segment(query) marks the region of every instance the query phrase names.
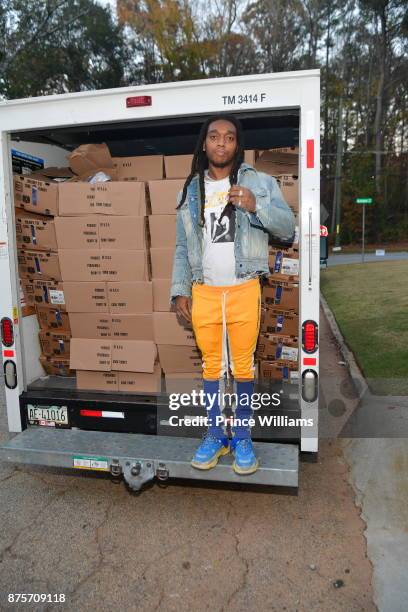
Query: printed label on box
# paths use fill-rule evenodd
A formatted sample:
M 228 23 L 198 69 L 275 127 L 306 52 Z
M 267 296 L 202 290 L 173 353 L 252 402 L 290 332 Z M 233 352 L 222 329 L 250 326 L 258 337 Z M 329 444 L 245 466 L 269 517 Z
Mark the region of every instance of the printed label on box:
M 298 360 L 298 348 L 285 346 L 283 345 L 282 347 L 281 354 L 279 358 L 283 360 L 287 360 L 296 361 Z
M 282 272 L 283 274 L 292 275 L 298 275 L 299 271 L 299 260 L 297 259 L 285 258 L 286 257 L 282 258 Z
M 63 305 L 65 304 L 64 293 L 62 290 L 54 290 L 50 289 L 49 291 L 50 299 L 50 303 L 52 304 Z

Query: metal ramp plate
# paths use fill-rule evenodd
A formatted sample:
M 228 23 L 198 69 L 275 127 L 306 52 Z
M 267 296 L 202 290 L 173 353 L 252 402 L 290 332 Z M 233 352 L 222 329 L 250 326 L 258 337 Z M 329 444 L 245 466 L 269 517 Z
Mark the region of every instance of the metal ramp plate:
M 200 440 L 189 438 L 124 433 L 30 427 L 0 447 L 0 458 L 15 463 L 34 464 L 67 468 L 74 468 L 74 457 L 82 457 L 106 460 L 107 472 L 111 467 L 120 465 L 125 473 L 127 465 L 137 462 L 142 470 L 146 470 L 152 475 L 144 480 L 152 479 L 158 473 L 167 474 L 169 478 L 177 478 L 294 487 L 298 487 L 298 464 L 299 450 L 296 444 L 266 443 L 253 443 L 261 467 L 253 474 L 245 476 L 236 474 L 231 467 L 233 459 L 232 455 L 221 457 L 217 466 L 210 470 L 201 471 L 192 467 L 190 461 Z

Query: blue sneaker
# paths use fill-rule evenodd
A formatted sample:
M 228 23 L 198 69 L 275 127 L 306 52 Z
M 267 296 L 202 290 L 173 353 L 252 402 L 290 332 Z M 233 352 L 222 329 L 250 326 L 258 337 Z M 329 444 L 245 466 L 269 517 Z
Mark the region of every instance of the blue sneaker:
M 215 467 L 218 461 L 219 457 L 228 454 L 230 450 L 228 438 L 219 439 L 208 431 L 204 436 L 202 442 L 198 448 L 191 462 L 192 466 L 199 469 L 206 470 Z
M 250 474 L 256 471 L 259 467 L 259 463 L 254 453 L 253 444 L 251 438 L 246 438 L 242 439 L 233 440 L 233 444 L 232 442 L 234 456 L 235 458 L 232 466 L 235 472 L 239 474 Z

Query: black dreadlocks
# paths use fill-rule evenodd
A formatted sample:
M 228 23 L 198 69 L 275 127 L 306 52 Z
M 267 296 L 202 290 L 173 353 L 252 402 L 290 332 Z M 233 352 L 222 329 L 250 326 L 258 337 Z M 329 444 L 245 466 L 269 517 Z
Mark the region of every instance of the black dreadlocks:
M 187 187 L 191 182 L 195 175 L 199 174 L 199 185 L 201 208 L 201 221 L 200 225 L 203 226 L 205 222 L 204 212 L 205 200 L 204 171 L 208 168 L 208 159 L 205 151 L 203 151 L 203 146 L 207 133 L 209 125 L 215 121 L 220 120 L 227 120 L 235 126 L 236 130 L 238 147 L 235 155 L 233 165 L 229 177 L 231 185 L 236 185 L 239 168 L 244 159 L 244 142 L 242 126 L 240 122 L 235 116 L 227 114 L 220 114 L 209 117 L 203 125 L 200 131 L 197 144 L 194 153 L 191 168 L 191 172 L 187 178 L 184 185 L 181 200 L 176 209 L 180 208 L 184 203 L 187 193 Z M 231 203 L 227 203 L 221 217 L 227 214 L 229 217 L 235 209 Z

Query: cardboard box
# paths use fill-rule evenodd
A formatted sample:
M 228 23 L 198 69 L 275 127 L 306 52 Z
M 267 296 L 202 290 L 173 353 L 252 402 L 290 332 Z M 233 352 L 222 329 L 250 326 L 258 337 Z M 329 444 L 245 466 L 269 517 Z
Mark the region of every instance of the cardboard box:
M 153 312 L 154 337 L 156 344 L 167 344 L 196 346 L 195 337 L 191 325 L 187 323 L 184 319 L 178 317 L 176 313 L 168 312 Z
M 69 165 L 72 171 L 79 175 L 86 173 L 91 173 L 99 168 L 109 168 L 114 167 L 108 146 L 104 143 L 99 144 L 85 144 L 81 145 L 72 151 L 68 156 Z
M 270 361 L 271 360 L 279 360 L 293 362 L 298 362 L 299 352 L 299 343 L 298 338 L 273 334 L 260 334 L 258 340 L 256 355 L 257 358 Z
M 22 208 L 26 211 L 48 215 L 58 215 L 58 204 L 59 184 L 50 180 L 40 179 L 30 175 L 13 175 L 14 191 L 14 200 L 15 206 Z
M 118 174 L 118 181 L 146 181 L 163 178 L 163 155 L 147 155 L 145 156 L 121 157 L 114 157 L 113 162 Z
M 161 248 L 151 247 L 150 251 L 152 274 L 152 279 L 171 279 L 172 277 L 174 256 L 175 251 L 175 247 L 169 247 Z
M 69 313 L 69 319 L 72 336 L 78 338 L 107 339 L 111 339 L 111 316 L 108 314 L 86 313 Z
M 258 158 L 255 164 L 255 168 L 260 171 L 264 172 L 275 177 L 281 175 L 292 175 L 299 176 L 299 169 L 298 158 L 294 155 L 287 153 L 281 153 L 269 151 L 264 151 Z
M 202 374 L 198 372 L 187 372 L 182 373 L 165 373 L 165 389 L 166 393 L 190 393 L 194 390 L 199 391 L 203 388 L 203 381 Z
M 299 148 L 298 146 L 295 146 L 291 147 L 282 147 L 269 149 L 269 151 L 277 153 L 292 154 L 298 156 L 299 154 Z
M 203 367 L 201 353 L 197 346 L 158 345 L 159 361 L 164 372 L 167 373 L 196 372 L 202 372 Z
M 74 217 L 56 217 L 55 221 L 56 239 L 59 249 L 99 249 L 99 218 L 95 215 L 90 216 Z
M 70 179 L 75 176 L 71 169 L 68 167 L 56 167 L 52 166 L 52 167 L 41 168 L 33 171 L 30 176 L 44 180 L 50 180 L 60 182 Z
M 71 313 L 70 311 L 69 316 L 72 334 L 73 337 L 98 339 L 102 338 L 120 341 L 144 341 L 153 342 L 154 335 L 153 328 L 152 314 L 144 314 L 118 315 L 87 313 Z
M 63 311 L 58 308 L 53 308 L 41 306 L 36 306 L 36 311 L 39 324 L 41 329 L 50 330 L 57 330 L 61 332 L 71 332 L 70 323 L 68 313 Z
M 275 362 L 259 361 L 260 378 L 260 382 L 265 381 L 294 382 L 298 380 L 298 364 L 282 364 Z
M 77 216 L 93 214 L 135 216 L 143 216 L 147 215 L 146 206 L 145 184 L 141 182 L 113 182 L 86 183 L 82 182 L 66 182 L 59 185 L 59 216 Z
M 266 307 L 275 306 L 299 313 L 299 284 L 278 279 L 277 279 L 272 276 L 267 279 L 267 285 L 262 286 L 262 301 Z
M 154 364 L 154 370 L 152 373 L 136 372 L 118 372 L 118 379 L 119 383 L 118 387 L 119 391 L 127 393 L 160 393 L 162 386 L 162 372 L 159 364 Z
M 59 356 L 69 358 L 70 352 L 70 342 L 71 336 L 69 332 L 62 332 L 42 330 L 39 333 L 39 338 L 43 354 L 47 356 Z
M 157 354 L 156 344 L 152 341 L 134 340 L 126 340 L 120 341 L 116 340 L 112 340 L 112 370 L 132 372 L 153 372 Z
M 273 308 L 261 309 L 261 321 L 260 330 L 264 333 L 269 333 L 277 335 L 292 336 L 298 337 L 299 333 L 299 315 L 289 311 L 286 311 L 275 307 Z
M 153 318 L 152 314 L 121 314 L 119 315 L 111 315 L 111 337 L 116 340 L 147 340 L 154 341 L 153 322 Z
M 153 310 L 160 312 L 171 312 L 170 301 L 171 279 L 153 279 L 152 283 L 153 285 Z
M 164 157 L 165 176 L 167 179 L 180 178 L 187 178 L 191 172 L 191 168 L 193 157 L 192 153 L 185 155 L 173 155 Z
M 104 372 L 81 370 L 76 370 L 76 388 L 79 390 L 95 390 L 117 392 L 118 390 L 118 373 L 110 371 L 108 372 Z
M 49 217 L 27 212 L 22 209 L 16 209 L 15 215 L 16 225 L 16 237 L 17 247 L 21 249 L 27 248 L 33 250 L 57 250 L 56 232 L 53 219 Z
M 285 175 L 277 175 L 276 178 L 284 199 L 290 207 L 294 213 L 299 213 L 299 181 L 297 175 Z
M 299 276 L 299 256 L 298 249 L 293 248 L 281 249 L 270 249 L 268 257 L 269 266 L 270 270 L 273 275 L 283 275 L 291 277 L 295 279 Z
M 75 375 L 75 372 L 70 368 L 69 363 L 69 359 L 64 357 L 50 356 L 41 355 L 39 359 L 45 371 L 48 375 L 70 377 Z
M 161 248 L 166 247 L 170 247 L 174 249 L 176 244 L 176 215 L 151 215 L 149 218 L 149 223 L 150 241 L 151 247 Z
M 151 208 L 151 213 L 154 215 L 158 214 L 162 215 L 169 214 L 176 214 L 177 200 L 177 195 L 183 188 L 185 181 L 184 179 L 168 179 L 164 180 L 156 180 L 148 182 L 148 189 Z
M 71 340 L 70 369 L 105 371 L 110 371 L 112 362 L 112 348 L 110 339 L 77 338 L 73 337 Z
M 55 219 L 58 248 L 63 249 L 116 249 L 143 250 L 147 248 L 147 236 L 146 217 L 139 217 L 100 215 L 92 215 L 79 217 L 59 217 Z
M 138 281 L 134 282 L 124 282 L 120 283 L 112 282 L 108 282 L 107 286 L 109 306 L 109 311 L 113 314 L 136 314 L 151 313 L 153 309 L 153 286 L 151 281 Z
M 109 308 L 106 282 L 64 282 L 64 291 L 66 310 L 73 313 L 109 313 Z
M 148 248 L 147 233 L 147 228 L 146 217 L 142 216 L 109 216 L 99 220 L 100 249 L 115 249 L 144 250 Z
M 244 162 L 254 167 L 257 159 L 257 151 L 255 150 L 245 150 L 244 155 Z
M 58 254 L 54 252 L 26 250 L 22 251 L 18 251 L 18 265 L 20 277 L 25 278 L 29 277 L 45 279 L 62 280 Z
M 62 282 L 58 281 L 37 279 L 33 277 L 21 278 L 21 285 L 27 305 L 32 306 L 38 305 L 46 307 L 54 308 L 58 307 L 59 310 L 66 310 L 63 286 Z
M 145 281 L 150 279 L 148 256 L 147 251 L 117 250 L 107 250 L 103 249 L 97 250 L 85 249 L 81 250 L 61 249 L 58 251 L 60 262 L 61 274 L 63 281 L 114 281 L 118 282 L 139 281 Z

